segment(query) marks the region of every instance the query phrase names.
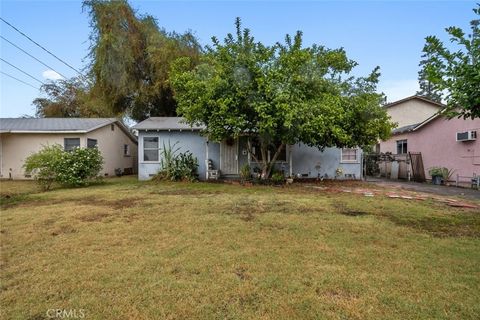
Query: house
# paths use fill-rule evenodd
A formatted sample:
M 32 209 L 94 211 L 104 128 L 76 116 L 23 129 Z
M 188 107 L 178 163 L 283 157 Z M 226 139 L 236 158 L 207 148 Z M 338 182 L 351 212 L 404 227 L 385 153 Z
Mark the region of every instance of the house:
M 468 120 L 461 118 L 454 118 L 449 120 L 440 113 L 437 113 L 421 122 L 416 124 L 406 126 L 393 130 L 392 136 L 389 140 L 381 142 L 380 147 L 381 153 L 389 152 L 395 155 L 402 156 L 406 156 L 408 152 L 421 153 L 425 177 L 429 178 L 428 170 L 433 167 L 445 167 L 453 171 L 452 181 L 458 175 L 466 179 L 475 175 L 480 175 L 480 140 L 477 140 L 477 133 L 480 139 L 480 119 Z
M 119 168 L 125 173 L 136 173 L 137 139 L 122 122 L 114 118 L 0 118 L 0 178 L 17 179 L 27 179 L 31 177 L 25 173 L 23 167 L 24 161 L 29 155 L 38 151 L 45 145 L 61 144 L 67 151 L 77 147 L 92 147 L 97 146 L 101 152 L 104 159 L 102 175 L 109 176 L 115 175 L 115 169 Z
M 434 115 L 443 109 L 445 105 L 431 100 L 421 96 L 414 95 L 385 105 L 384 107 L 387 113 L 391 118 L 393 122 L 397 123 L 397 128 L 401 128 L 406 126 L 418 124 Z
M 199 165 L 198 171 L 200 179 L 207 179 L 208 168 L 218 170 L 223 177 L 238 177 L 240 168 L 247 163 L 253 168 L 258 167 L 247 150 L 247 138 L 227 139 L 221 142 L 209 141 L 202 133 L 203 127 L 187 125 L 181 117 L 151 117 L 135 125 L 133 129 L 138 130 L 139 147 L 138 161 L 139 159 L 138 172 L 139 180 L 147 180 L 156 174 L 160 169 L 161 149 L 169 144 L 181 152 L 189 151 L 197 158 Z M 323 151 L 301 144 L 287 146 L 285 151 L 278 158 L 275 165 L 277 170 L 281 170 L 287 175 L 305 178 L 315 178 L 319 177 L 330 178 L 336 177 L 336 171 L 340 168 L 342 172 L 339 177 L 344 178 L 361 179 L 362 150 L 358 149 L 327 148 Z M 268 153 L 269 157 L 274 155 Z
M 480 119 L 470 120 L 454 118 L 449 120 L 442 116 L 441 112 L 446 106 L 423 97 L 417 96 L 413 96 L 385 105 L 387 112 L 398 125 L 393 131 L 390 139 L 380 142 L 376 150 L 382 153 L 391 153 L 394 161 L 389 160 L 381 162 L 379 167 L 381 174 L 388 177 L 409 178 L 416 174 L 422 177 L 420 181 L 430 177 L 428 172 L 431 167 L 445 167 L 454 171 L 451 179 L 455 180 L 457 174 L 462 177 L 471 177 L 476 174 L 480 174 L 480 149 L 479 144 L 472 135 L 480 129 Z M 470 139 L 461 139 L 462 135 L 467 134 L 471 134 Z M 396 169 L 392 170 L 392 162 Z

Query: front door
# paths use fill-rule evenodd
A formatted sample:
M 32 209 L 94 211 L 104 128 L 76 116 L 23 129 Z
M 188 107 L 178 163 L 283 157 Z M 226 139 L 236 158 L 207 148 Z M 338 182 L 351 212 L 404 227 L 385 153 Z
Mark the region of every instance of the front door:
M 227 175 L 232 174 L 238 174 L 238 139 L 225 139 L 220 145 L 220 166 L 221 174 Z

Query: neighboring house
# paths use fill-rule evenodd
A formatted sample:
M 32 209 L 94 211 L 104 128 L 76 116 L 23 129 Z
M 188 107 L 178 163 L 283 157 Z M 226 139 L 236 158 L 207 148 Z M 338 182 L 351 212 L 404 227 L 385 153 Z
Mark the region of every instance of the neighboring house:
M 113 118 L 0 118 L 0 178 L 19 179 L 27 179 L 31 177 L 25 173 L 23 168 L 24 160 L 30 155 L 42 149 L 44 145 L 60 144 L 67 150 L 77 147 L 92 147 L 97 146 L 101 152 L 104 160 L 102 175 L 109 176 L 115 175 L 115 169 L 119 168 L 126 173 L 136 173 L 137 138 L 118 120 Z
M 171 145 L 183 152 L 190 151 L 197 159 L 199 164 L 198 173 L 201 180 L 207 179 L 208 163 L 210 162 L 213 169 L 219 170 L 222 177 L 238 177 L 241 166 L 248 164 L 253 168 L 257 166 L 247 150 L 247 142 L 245 138 L 235 139 L 228 139 L 219 143 L 207 140 L 201 133 L 202 127 L 192 127 L 185 123 L 181 117 L 152 117 L 137 124 L 132 128 L 138 130 L 139 148 L 138 161 L 139 159 L 138 172 L 140 180 L 148 180 L 160 170 L 161 150 L 164 146 Z M 342 178 L 361 178 L 362 158 L 362 153 L 360 149 L 349 149 L 327 148 L 322 152 L 315 148 L 309 147 L 302 144 L 288 146 L 278 159 L 275 166 L 285 174 L 305 178 L 315 178 L 319 177 L 334 178 L 338 167 L 342 169 Z
M 387 113 L 391 118 L 393 122 L 397 123 L 397 128 L 400 128 L 411 125 L 416 125 L 429 118 L 440 111 L 445 107 L 444 105 L 428 99 L 424 97 L 414 95 L 385 105 L 384 107 Z
M 452 180 L 454 180 L 457 174 L 463 177 L 471 177 L 475 175 L 480 175 L 480 142 L 477 138 L 477 135 L 480 139 L 480 119 L 468 120 L 454 118 L 449 120 L 442 116 L 440 112 L 416 124 L 406 126 L 393 130 L 392 136 L 389 140 L 381 142 L 380 147 L 380 151 L 384 153 L 389 152 L 395 155 L 406 156 L 408 152 L 421 152 L 425 174 L 425 178 L 430 178 L 427 171 L 432 167 L 445 167 L 449 169 L 454 170 Z

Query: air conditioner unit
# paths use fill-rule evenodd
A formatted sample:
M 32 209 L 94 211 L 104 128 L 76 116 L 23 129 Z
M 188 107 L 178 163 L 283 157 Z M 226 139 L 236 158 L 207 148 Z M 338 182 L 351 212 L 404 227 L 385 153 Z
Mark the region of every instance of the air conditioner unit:
M 471 141 L 476 140 L 477 136 L 477 135 L 476 131 L 470 130 L 472 131 L 461 132 L 457 132 L 456 141 Z

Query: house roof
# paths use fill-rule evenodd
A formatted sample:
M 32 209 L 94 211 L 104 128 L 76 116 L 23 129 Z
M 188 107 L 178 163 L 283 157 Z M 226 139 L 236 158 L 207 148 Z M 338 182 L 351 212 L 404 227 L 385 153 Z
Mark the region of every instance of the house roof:
M 128 136 L 136 143 L 137 139 L 122 122 L 115 118 L 0 118 L 0 133 L 87 133 L 113 123 L 116 123 L 125 133 Z
M 173 131 L 180 130 L 178 131 L 185 130 L 201 130 L 205 128 L 204 126 L 191 126 L 185 122 L 185 119 L 181 117 L 151 117 L 143 121 L 132 127 L 133 129 L 142 130 L 155 130 L 168 131 L 175 130 Z
M 444 110 L 440 111 L 441 112 L 436 113 L 422 122 L 415 124 L 406 126 L 392 130 L 393 135 L 405 133 L 416 131 L 418 130 L 427 124 L 438 118 L 442 116 Z
M 384 108 L 389 108 L 402 103 L 408 101 L 415 99 L 418 99 L 428 103 L 432 104 L 436 106 L 440 109 L 442 109 L 446 107 L 444 104 L 434 101 L 422 96 L 417 95 L 413 95 L 413 96 L 408 97 L 400 100 L 389 103 L 384 105 Z

